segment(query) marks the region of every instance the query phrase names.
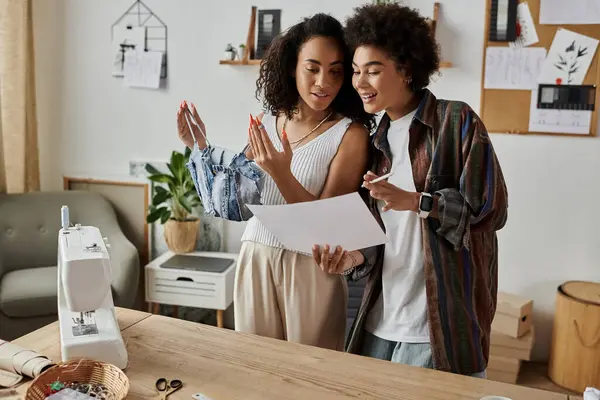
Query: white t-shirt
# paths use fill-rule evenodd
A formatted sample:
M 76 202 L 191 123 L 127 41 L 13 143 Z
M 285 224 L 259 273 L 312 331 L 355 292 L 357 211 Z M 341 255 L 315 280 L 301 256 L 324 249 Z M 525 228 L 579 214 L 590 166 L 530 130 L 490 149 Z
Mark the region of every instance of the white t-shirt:
M 413 343 L 429 343 L 429 333 L 426 306 L 426 298 L 422 244 L 421 222 L 416 212 L 410 211 L 382 211 L 385 202 L 379 201 L 378 205 L 389 241 L 386 245 L 382 273 L 382 292 L 367 318 L 365 328 L 374 335 L 390 341 Z M 409 138 L 409 128 L 416 110 L 399 119 L 391 122 L 387 136 L 392 156 L 392 165 L 391 170 L 395 172 L 387 181 L 392 184 L 407 191 L 416 192 L 408 150 Z

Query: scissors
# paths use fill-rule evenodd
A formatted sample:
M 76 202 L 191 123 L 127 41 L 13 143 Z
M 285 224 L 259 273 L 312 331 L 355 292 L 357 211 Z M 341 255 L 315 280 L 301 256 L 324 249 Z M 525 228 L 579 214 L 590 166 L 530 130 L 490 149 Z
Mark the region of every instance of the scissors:
M 170 381 L 165 378 L 160 378 L 155 382 L 156 389 L 160 392 L 162 400 L 164 400 L 170 395 L 174 392 L 181 388 L 183 385 L 182 381 L 178 379 L 170 380 Z

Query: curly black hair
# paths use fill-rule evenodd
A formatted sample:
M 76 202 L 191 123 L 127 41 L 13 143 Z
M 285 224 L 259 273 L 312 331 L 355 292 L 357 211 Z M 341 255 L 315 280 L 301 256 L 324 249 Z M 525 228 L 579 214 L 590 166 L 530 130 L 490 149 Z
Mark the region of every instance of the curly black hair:
M 386 52 L 396 63 L 399 70 L 403 70 L 411 80 L 410 87 L 413 93 L 428 86 L 432 75 L 438 71 L 440 62 L 439 53 L 439 47 L 431 32 L 431 28 L 426 18 L 422 17 L 416 10 L 394 3 L 376 5 L 372 4 L 355 8 L 355 13 L 347 19 L 345 31 L 347 43 L 353 51 L 360 46 L 374 46 Z
M 269 46 L 264 57 L 261 62 L 259 76 L 256 83 L 256 100 L 262 99 L 264 109 L 274 115 L 284 113 L 288 118 L 292 118 L 300 96 L 298 92 L 295 79 L 292 75 L 296 68 L 298 60 L 298 54 L 303 44 L 315 37 L 324 37 L 333 38 L 339 45 L 344 57 L 344 80 L 340 90 L 331 105 L 333 111 L 351 119 L 355 122 L 362 124 L 371 130 L 374 125 L 374 116 L 365 111 L 360 97 L 352 85 L 352 55 L 346 43 L 342 24 L 332 16 L 323 13 L 319 13 L 303 20 L 277 36 Z

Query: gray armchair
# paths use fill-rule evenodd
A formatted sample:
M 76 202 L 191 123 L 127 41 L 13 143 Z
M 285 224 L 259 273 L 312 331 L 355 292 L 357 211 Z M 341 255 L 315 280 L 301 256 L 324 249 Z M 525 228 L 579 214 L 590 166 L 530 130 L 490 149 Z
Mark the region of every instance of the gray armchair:
M 110 251 L 113 281 L 112 288 L 115 305 L 126 308 L 134 308 L 139 280 L 140 262 L 137 249 L 124 235 L 118 223 L 116 215 L 110 203 L 100 194 L 84 191 L 62 191 L 58 192 L 38 192 L 22 194 L 0 194 L 0 338 L 9 341 L 57 320 L 57 258 L 58 232 L 61 227 L 61 206 L 66 205 L 70 208 L 70 223 L 97 226 L 110 244 Z

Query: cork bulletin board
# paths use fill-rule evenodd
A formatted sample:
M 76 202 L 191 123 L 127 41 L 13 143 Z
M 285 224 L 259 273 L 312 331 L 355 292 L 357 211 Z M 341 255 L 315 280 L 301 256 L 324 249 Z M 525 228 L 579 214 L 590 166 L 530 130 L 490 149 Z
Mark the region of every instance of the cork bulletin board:
M 596 90 L 594 95 L 595 103 L 594 108 L 591 112 L 591 121 L 589 133 L 571 133 L 556 131 L 529 132 L 530 122 L 530 112 L 532 100 L 532 90 L 486 89 L 484 84 L 487 52 L 488 47 L 500 46 L 509 47 L 509 42 L 489 41 L 489 35 L 491 22 L 492 4 L 493 0 L 486 0 L 486 5 L 484 43 L 483 68 L 481 87 L 481 101 L 480 116 L 490 133 L 526 134 L 545 135 L 564 135 L 582 137 L 597 136 L 598 111 L 600 96 L 600 90 Z M 540 24 L 540 0 L 526 0 L 540 41 L 527 47 L 542 47 L 549 51 L 557 32 L 561 28 L 600 40 L 600 24 L 550 25 Z M 582 85 L 597 85 L 600 80 L 600 68 L 599 63 L 600 45 L 593 55 L 591 63 L 583 81 Z

